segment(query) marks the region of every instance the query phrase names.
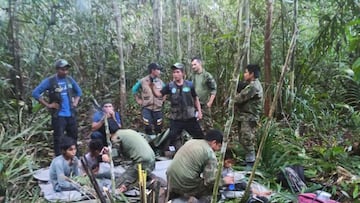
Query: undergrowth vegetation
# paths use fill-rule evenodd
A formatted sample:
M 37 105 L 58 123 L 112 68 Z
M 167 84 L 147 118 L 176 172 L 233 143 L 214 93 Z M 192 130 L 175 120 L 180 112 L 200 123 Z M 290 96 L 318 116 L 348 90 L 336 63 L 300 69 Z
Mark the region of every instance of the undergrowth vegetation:
M 94 109 L 92 99 L 111 99 L 117 107 L 122 102 L 126 103 L 123 118 L 123 127 L 142 131 L 140 107 L 135 103 L 130 89 L 135 82 L 146 74 L 146 66 L 151 62 L 158 62 L 163 66 L 162 79 L 167 82 L 171 80 L 170 65 L 176 62 L 183 62 L 189 71 L 189 59 L 199 55 L 205 62 L 205 69 L 213 74 L 218 84 L 217 96 L 212 110 L 216 128 L 222 129 L 229 117 L 224 103 L 230 92 L 228 88 L 231 81 L 238 41 L 243 40 L 245 33 L 239 33 L 238 28 L 243 22 L 237 22 L 239 14 L 247 9 L 252 22 L 250 51 L 247 63 L 258 63 L 263 68 L 264 58 L 265 1 L 201 0 L 185 1 L 155 0 L 151 1 L 81 0 L 72 1 L 52 0 L 23 1 L 9 0 L 0 0 L 0 183 L 0 202 L 42 202 L 40 190 L 32 176 L 35 170 L 48 166 L 53 156 L 50 117 L 46 109 L 31 97 L 31 91 L 42 79 L 54 73 L 53 62 L 59 58 L 64 58 L 72 64 L 70 74 L 77 80 L 83 91 L 78 111 L 79 137 L 82 143 L 80 151 L 84 152 L 90 130 L 91 116 Z M 277 182 L 277 175 L 285 166 L 298 165 L 304 167 L 307 191 L 325 190 L 341 202 L 360 202 L 360 38 L 360 9 L 358 1 L 347 0 L 288 1 L 274 1 L 272 33 L 271 80 L 264 90 L 272 95 L 276 88 L 279 75 L 290 41 L 295 20 L 300 31 L 290 69 L 286 76 L 276 110 L 261 157 L 256 180 L 275 191 L 271 202 L 295 202 L 298 195 Z M 118 2 L 123 22 L 121 37 L 117 38 L 117 33 L 110 2 Z M 233 147 L 238 163 L 242 161 L 243 154 L 234 128 L 229 146 Z M 153 2 L 161 2 L 163 15 L 161 20 L 155 21 L 163 24 L 154 26 Z M 120 83 L 123 78 L 126 85 L 127 102 L 119 101 Z M 258 142 L 263 135 L 267 118 L 263 116 L 258 135 Z M 119 39 L 123 40 L 123 57 L 118 54 Z M 119 73 L 119 61 L 124 63 L 126 76 Z M 164 110 L 167 119 L 170 106 L 166 103 Z M 243 170 L 240 164 L 235 164 L 235 169 Z M 263 70 L 260 79 L 265 85 Z M 245 8 L 245 2 L 250 2 L 250 6 Z M 169 122 L 165 118 L 165 129 Z M 181 31 L 176 31 L 177 24 Z

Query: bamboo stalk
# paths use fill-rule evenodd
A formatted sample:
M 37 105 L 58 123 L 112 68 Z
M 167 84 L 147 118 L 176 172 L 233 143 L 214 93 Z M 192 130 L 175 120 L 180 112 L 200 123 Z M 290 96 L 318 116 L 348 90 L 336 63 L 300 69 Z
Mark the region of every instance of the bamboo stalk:
M 81 158 L 81 162 L 90 181 L 94 188 L 97 195 L 100 200 L 101 203 L 105 203 L 106 201 L 103 195 L 101 190 L 100 189 L 95 177 L 91 169 L 89 169 L 87 160 L 84 155 L 84 157 Z
M 104 121 L 105 121 L 104 125 L 105 125 L 106 138 L 108 145 L 108 151 L 110 163 L 110 168 L 111 180 L 111 184 L 112 194 L 115 194 L 115 180 L 114 169 L 114 165 L 112 155 L 112 149 L 111 136 L 109 128 L 108 119 L 107 117 Z
M 249 196 L 251 183 L 253 180 L 255 175 L 255 171 L 260 159 L 262 152 L 264 146 L 268 135 L 269 129 L 273 121 L 273 115 L 276 109 L 277 100 L 278 100 L 283 83 L 284 78 L 286 73 L 288 70 L 288 65 L 292 55 L 292 53 L 295 47 L 298 34 L 298 30 L 299 29 L 295 28 L 294 32 L 288 51 L 286 59 L 282 68 L 282 70 L 277 86 L 275 94 L 273 98 L 272 104 L 269 112 L 269 116 L 266 122 L 265 129 L 258 149 L 257 154 L 252 171 L 250 175 L 246 189 L 244 194 L 241 200 L 243 203 L 247 201 Z
M 250 42 L 251 30 L 251 26 L 248 26 L 246 31 L 245 34 L 245 38 L 243 42 L 242 46 L 238 45 L 238 50 L 237 57 L 238 55 L 240 60 L 236 60 L 235 66 L 233 74 L 233 77 L 230 84 L 230 89 L 231 93 L 230 95 L 228 107 L 228 111 L 229 117 L 225 125 L 223 142 L 219 159 L 218 167 L 212 195 L 212 199 L 211 202 L 214 203 L 217 201 L 217 197 L 219 185 L 220 184 L 221 174 L 223 167 L 224 159 L 227 147 L 229 136 L 231 129 L 232 124 L 234 117 L 234 105 L 235 101 L 231 98 L 234 98 L 236 93 L 239 79 L 242 68 L 242 65 L 246 55 L 245 53 L 248 51 Z M 240 45 L 240 40 L 239 43 Z

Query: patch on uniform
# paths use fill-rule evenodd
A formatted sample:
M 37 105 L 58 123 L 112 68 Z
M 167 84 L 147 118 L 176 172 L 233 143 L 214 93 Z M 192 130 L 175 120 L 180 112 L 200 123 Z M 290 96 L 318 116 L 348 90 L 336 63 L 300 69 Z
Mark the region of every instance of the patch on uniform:
M 190 88 L 188 87 L 183 87 L 183 92 L 190 92 Z
M 177 87 L 176 89 L 175 87 L 171 89 L 171 93 L 174 94 L 176 93 Z

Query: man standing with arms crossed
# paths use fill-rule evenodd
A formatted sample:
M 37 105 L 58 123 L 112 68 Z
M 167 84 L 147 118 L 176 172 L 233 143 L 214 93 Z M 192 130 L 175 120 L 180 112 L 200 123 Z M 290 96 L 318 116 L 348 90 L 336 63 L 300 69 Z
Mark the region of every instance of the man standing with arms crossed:
M 211 112 L 211 107 L 214 101 L 216 95 L 217 87 L 216 81 L 214 79 L 212 75 L 203 68 L 203 62 L 200 58 L 196 57 L 194 57 L 191 61 L 192 70 L 193 70 L 192 74 L 189 79 L 189 80 L 193 82 L 197 95 L 198 95 L 201 106 L 203 117 L 203 123 L 202 128 L 203 126 L 204 131 L 206 131 L 213 128 L 213 122 Z

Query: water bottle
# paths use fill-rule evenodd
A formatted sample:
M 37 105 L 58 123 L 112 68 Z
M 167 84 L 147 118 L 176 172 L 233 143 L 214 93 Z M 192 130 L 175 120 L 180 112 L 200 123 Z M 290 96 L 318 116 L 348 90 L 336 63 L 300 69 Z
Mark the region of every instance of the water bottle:
M 235 190 L 234 177 L 234 172 L 233 171 L 229 171 L 226 176 L 231 177 L 233 181 L 233 183 L 228 185 L 228 190 L 231 191 Z

